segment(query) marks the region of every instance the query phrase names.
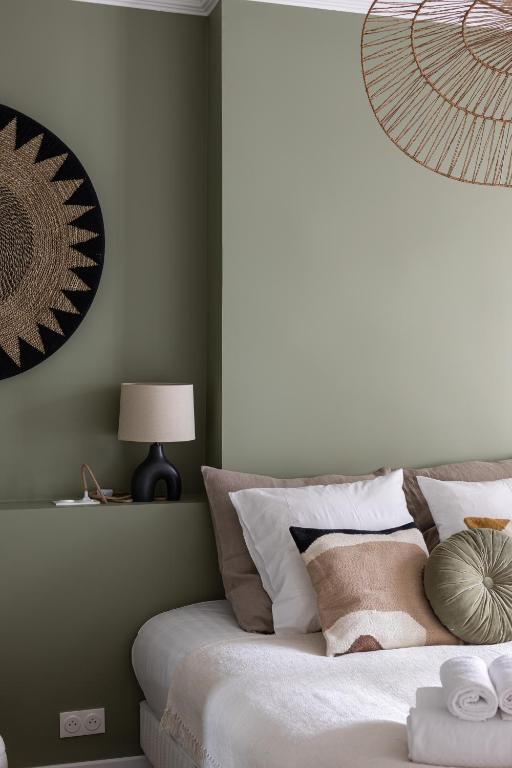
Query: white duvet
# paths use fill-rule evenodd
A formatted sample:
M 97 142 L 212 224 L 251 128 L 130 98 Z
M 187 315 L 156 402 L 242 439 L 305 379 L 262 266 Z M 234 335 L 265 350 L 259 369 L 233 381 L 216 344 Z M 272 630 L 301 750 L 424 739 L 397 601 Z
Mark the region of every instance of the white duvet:
M 281 636 L 246 636 L 242 639 L 211 644 L 189 654 L 176 669 L 162 722 L 163 727 L 186 749 L 199 766 L 209 768 L 403 768 L 408 762 L 405 721 L 418 687 L 439 685 L 439 666 L 445 659 L 461 654 L 476 654 L 488 662 L 503 653 L 512 652 L 512 644 L 489 646 L 433 647 L 359 653 L 333 658 L 326 658 L 324 639 L 317 633 L 308 635 Z

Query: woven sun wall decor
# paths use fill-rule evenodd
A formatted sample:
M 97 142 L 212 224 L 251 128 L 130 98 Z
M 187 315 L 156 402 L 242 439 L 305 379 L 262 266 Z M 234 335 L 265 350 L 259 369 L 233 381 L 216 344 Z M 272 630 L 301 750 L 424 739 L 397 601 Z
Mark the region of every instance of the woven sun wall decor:
M 364 24 L 361 47 L 363 74 L 368 97 L 378 122 L 395 145 L 420 164 L 444 176 L 468 183 L 512 187 L 512 0 L 426 0 L 422 2 L 401 0 L 374 0 Z
M 8 107 L 0 105 L 0 379 L 16 375 L 42 362 L 59 348 L 77 328 L 93 301 L 101 275 L 104 253 L 104 228 L 99 202 L 91 182 L 76 156 L 52 133 L 30 118 Z

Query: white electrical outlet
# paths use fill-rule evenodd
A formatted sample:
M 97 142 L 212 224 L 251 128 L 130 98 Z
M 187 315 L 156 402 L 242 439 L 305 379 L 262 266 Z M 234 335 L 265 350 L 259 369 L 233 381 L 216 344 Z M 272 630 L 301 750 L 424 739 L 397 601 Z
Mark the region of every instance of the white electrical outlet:
M 92 735 L 105 733 L 105 712 L 104 708 L 98 708 L 94 709 L 87 709 L 79 711 L 65 712 L 60 713 L 60 738 L 67 738 L 71 737 Z

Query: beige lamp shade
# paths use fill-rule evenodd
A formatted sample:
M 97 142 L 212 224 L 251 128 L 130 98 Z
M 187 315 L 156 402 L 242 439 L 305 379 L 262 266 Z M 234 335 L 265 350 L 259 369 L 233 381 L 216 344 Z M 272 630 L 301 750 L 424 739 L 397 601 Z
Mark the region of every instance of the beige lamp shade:
M 118 436 L 120 440 L 137 442 L 156 443 L 191 441 L 195 439 L 193 385 L 189 384 L 124 383 L 121 386 L 119 425 Z

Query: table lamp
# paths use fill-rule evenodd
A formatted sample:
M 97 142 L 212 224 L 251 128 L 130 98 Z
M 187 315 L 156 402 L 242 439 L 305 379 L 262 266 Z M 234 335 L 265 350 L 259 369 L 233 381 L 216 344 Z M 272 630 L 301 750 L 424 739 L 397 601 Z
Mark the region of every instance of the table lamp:
M 167 501 L 177 501 L 181 497 L 181 478 L 179 472 L 167 459 L 164 453 L 162 443 L 190 441 L 195 439 L 193 384 L 122 383 L 121 389 L 118 439 L 126 441 L 151 443 L 147 458 L 135 469 L 132 479 L 131 492 L 133 500 L 137 502 L 154 501 L 155 489 L 159 480 L 164 480 L 167 490 Z

